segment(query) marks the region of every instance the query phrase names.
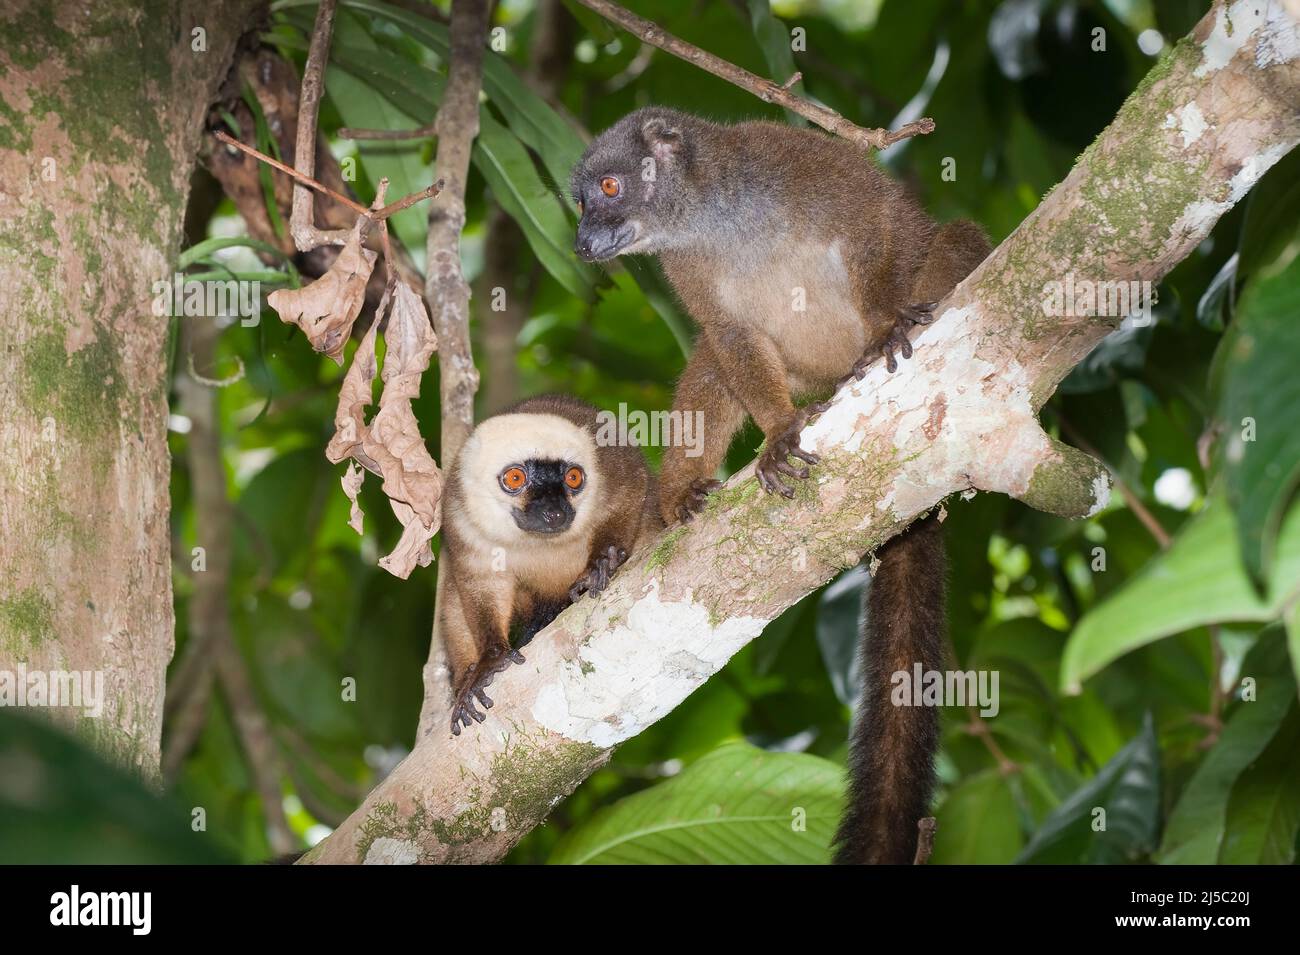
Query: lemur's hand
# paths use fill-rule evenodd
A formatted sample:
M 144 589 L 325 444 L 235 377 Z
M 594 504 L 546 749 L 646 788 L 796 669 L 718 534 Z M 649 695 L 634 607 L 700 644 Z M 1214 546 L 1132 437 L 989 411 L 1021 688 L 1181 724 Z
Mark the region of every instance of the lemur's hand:
M 462 725 L 467 728 L 471 725 L 471 721 L 481 723 L 486 719 L 485 714 L 475 709 L 474 702 L 475 698 L 485 709 L 493 707 L 493 701 L 485 694 L 485 688 L 490 685 L 496 674 L 506 669 L 510 663 L 522 664 L 526 661 L 522 654 L 506 645 L 493 644 L 486 649 L 479 659 L 462 674 L 454 691 L 451 722 L 452 735 L 460 735 Z
M 576 601 L 585 593 L 598 594 L 607 587 L 611 576 L 628 559 L 628 552 L 623 548 L 616 545 L 609 545 L 601 556 L 593 560 L 586 572 L 572 585 L 569 591 L 570 601 Z

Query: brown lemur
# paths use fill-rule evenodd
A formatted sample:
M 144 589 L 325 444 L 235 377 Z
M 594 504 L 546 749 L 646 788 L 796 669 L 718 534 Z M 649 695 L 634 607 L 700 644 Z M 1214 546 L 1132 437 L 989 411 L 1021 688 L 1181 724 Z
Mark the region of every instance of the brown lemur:
M 437 611 L 451 675 L 453 700 L 451 732 L 486 718 L 474 705 L 493 706 L 484 689 L 511 662 L 525 662 L 510 638 L 516 632 L 516 647 L 524 645 L 582 593 L 599 593 L 642 538 L 661 529 L 652 480 L 639 447 L 598 444 L 598 410 L 578 399 L 558 394 L 527 399 L 477 425 L 450 468 L 442 509 L 444 591 Z
M 605 260 L 628 253 L 653 253 L 700 332 L 674 395 L 673 410 L 704 412 L 703 453 L 689 458 L 683 448 L 665 448 L 658 506 L 666 523 L 688 519 L 702 507 L 732 439 L 749 416 L 767 436 L 756 476 L 764 489 L 791 497 L 793 479 L 805 479 L 818 458 L 799 447 L 799 434 L 820 403 L 796 407 L 793 398 L 827 393 L 883 355 L 891 372 L 897 369 L 894 351 L 910 358 L 909 328 L 932 321 L 934 306 L 987 255 L 990 246 L 978 226 L 964 221 L 937 227 L 911 196 L 852 143 L 817 132 L 766 121 L 722 125 L 673 110 L 647 107 L 623 118 L 592 142 L 574 170 L 572 190 L 581 210 L 575 249 L 584 260 Z M 928 813 L 940 726 L 935 708 L 891 706 L 891 673 L 943 666 L 945 557 L 937 519 L 929 516 L 881 547 L 864 614 L 862 660 L 864 691 L 850 751 L 850 805 L 836 837 L 838 862 L 913 862 L 920 819 Z

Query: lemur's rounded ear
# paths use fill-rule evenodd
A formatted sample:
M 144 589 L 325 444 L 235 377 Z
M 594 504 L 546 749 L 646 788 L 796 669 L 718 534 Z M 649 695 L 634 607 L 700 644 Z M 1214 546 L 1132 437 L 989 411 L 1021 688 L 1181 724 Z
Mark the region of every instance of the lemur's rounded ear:
M 680 130 L 662 117 L 651 117 L 642 124 L 641 132 L 643 140 L 657 161 L 663 161 L 675 157 L 680 151 L 683 144 Z

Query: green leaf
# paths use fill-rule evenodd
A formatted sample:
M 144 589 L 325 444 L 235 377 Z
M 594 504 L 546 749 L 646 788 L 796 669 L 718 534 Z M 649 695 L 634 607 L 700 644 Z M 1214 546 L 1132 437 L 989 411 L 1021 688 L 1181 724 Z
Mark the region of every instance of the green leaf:
M 1300 151 L 1293 150 L 1277 162 L 1252 189 L 1247 201 L 1238 249 L 1241 274 L 1251 275 L 1275 262 L 1289 243 L 1300 233 Z
M 1167 864 L 1214 864 L 1224 840 L 1230 794 L 1237 780 L 1273 740 L 1284 717 L 1296 699 L 1296 688 L 1285 668 L 1283 642 L 1274 635 L 1264 637 L 1247 660 L 1242 673 L 1257 674 L 1257 701 L 1238 704 L 1219 738 L 1186 785 L 1168 820 L 1158 858 L 1159 862 Z
M 1273 864 L 1290 865 L 1295 861 L 1297 834 L 1300 830 L 1300 787 L 1296 783 L 1296 755 L 1300 750 L 1300 707 L 1293 706 L 1265 752 L 1244 773 L 1234 787 L 1228 804 L 1226 830 L 1218 861 L 1223 864 Z
M 502 207 L 520 226 L 542 265 L 573 295 L 588 300 L 593 298 L 598 272 L 579 260 L 571 252 L 573 226 L 556 197 L 541 182 L 531 160 L 519 140 L 484 112 L 480 118 L 480 131 L 473 148 L 475 163 Z
M 512 132 L 538 154 L 558 190 L 566 190 L 570 171 L 583 150 L 583 141 L 574 128 L 541 97 L 527 87 L 504 58 L 489 50 L 485 52 L 483 67 L 483 90 L 501 112 Z M 446 26 L 402 9 L 375 0 L 350 0 L 343 5 L 350 9 L 364 11 L 380 17 L 400 27 L 405 34 L 433 51 L 445 62 L 450 56 L 449 32 Z
M 245 84 L 242 90 L 242 97 L 254 119 L 255 135 L 255 142 L 258 149 L 278 160 L 281 159 L 278 140 L 272 135 L 260 102 L 252 90 Z M 284 238 L 287 233 L 287 227 L 274 194 L 274 183 L 271 169 L 268 164 L 259 162 L 257 167 L 267 216 L 277 237 Z
M 186 275 L 187 280 L 193 282 L 203 282 L 229 280 L 248 282 L 256 281 L 265 284 L 294 284 L 294 276 L 289 273 L 272 270 L 244 271 L 237 272 L 229 269 L 220 263 L 210 263 L 218 267 L 214 270 Z
M 422 114 L 408 115 L 392 103 L 381 84 L 385 66 L 405 61 L 378 46 L 370 36 L 364 24 L 354 16 L 341 11 L 336 23 L 335 44 L 350 48 L 349 69 L 332 60 L 326 71 L 326 89 L 345 126 L 400 129 L 428 122 L 432 114 L 432 106 Z M 393 201 L 426 188 L 434 181 L 434 170 L 422 155 L 423 143 L 416 141 L 359 141 L 357 147 L 373 182 L 385 177 L 389 179 L 388 201 Z M 417 204 L 390 217 L 391 228 L 409 251 L 423 249 L 427 231 L 428 203 Z
M 245 247 L 273 255 L 283 260 L 287 260 L 291 257 L 273 245 L 245 236 L 213 237 L 197 243 L 181 252 L 178 258 L 177 267 L 182 270 L 195 262 L 209 258 L 216 251 L 233 247 Z
M 591 301 L 599 272 L 572 254 L 573 224 L 561 202 L 542 181 L 531 158 L 518 140 L 485 110 L 480 112 L 480 131 L 472 150 L 473 165 L 481 172 L 503 209 L 518 223 L 541 264 L 572 295 Z M 444 84 L 443 78 L 429 69 L 388 54 L 372 55 L 362 48 L 335 44 L 331 54 L 331 65 L 352 74 L 416 123 L 435 112 Z M 395 128 L 407 128 L 413 124 L 403 119 Z M 422 244 L 425 226 L 421 220 L 419 240 Z
M 1218 332 L 1223 331 L 1228 323 L 1224 312 L 1230 313 L 1236 284 L 1239 261 L 1238 255 L 1234 254 L 1227 259 L 1211 281 L 1198 301 L 1196 312 L 1197 321 L 1205 328 Z
M 1020 864 L 1111 864 L 1137 861 L 1155 847 L 1160 817 L 1160 755 L 1153 720 L 1148 712 L 1139 734 L 1107 763 L 1095 776 L 1057 807 L 1044 821 L 1015 861 Z M 1096 808 L 1105 809 L 1105 829 L 1093 831 Z
M 756 39 L 761 47 L 769 72 L 769 78 L 779 84 L 784 84 L 793 76 L 796 70 L 791 48 L 791 36 L 788 28 L 772 14 L 770 0 L 746 0 L 751 24 Z M 787 111 L 787 115 L 798 125 L 806 125 L 806 120 Z M 801 80 L 790 87 L 795 93 L 803 94 L 803 84 Z
M 1233 519 L 1223 500 L 1217 498 L 1182 528 L 1169 549 L 1155 557 L 1146 567 L 1083 617 L 1071 635 L 1062 660 L 1060 683 L 1066 692 L 1079 692 L 1082 681 L 1125 653 L 1161 638 L 1207 624 L 1231 622 L 1266 622 L 1276 620 L 1300 583 L 1300 511 L 1292 511 L 1279 536 L 1276 559 L 1265 596 L 1258 595 L 1242 564 L 1240 552 L 1233 542 Z
M 0 864 L 151 864 L 222 863 L 231 861 L 205 832 L 194 832 L 189 814 L 180 804 L 149 791 L 136 777 L 101 759 L 76 739 L 49 725 L 45 718 L 18 714 L 15 709 L 0 708 Z M 81 720 L 86 732 L 95 732 L 97 720 L 88 718 Z
M 932 864 L 955 864 L 968 863 L 995 864 L 1012 862 L 1023 843 L 1014 795 L 1003 776 L 996 770 L 990 769 L 968 777 L 952 790 L 936 814 L 937 826 L 933 853 L 930 860 Z
M 855 666 L 858 645 L 860 641 L 860 622 L 864 593 L 870 585 L 869 575 L 860 567 L 856 567 L 843 574 L 823 591 L 819 599 L 815 627 L 817 643 L 837 699 L 842 703 L 852 706 L 860 694 Z
M 822 863 L 830 860 L 830 843 L 842 805 L 843 775 L 841 768 L 828 760 L 806 754 L 763 751 L 741 742 L 722 746 L 671 779 L 622 800 L 568 833 L 550 858 L 553 863 L 765 864 L 772 863 Z
M 1297 353 L 1295 319 L 1300 312 L 1300 254 L 1281 273 L 1268 277 L 1258 277 L 1249 282 L 1239 302 L 1233 333 L 1224 339 L 1223 391 L 1218 414 L 1226 429 L 1222 445 L 1221 466 L 1226 478 L 1229 499 L 1238 518 L 1238 535 L 1246 567 L 1254 581 L 1262 582 L 1267 576 L 1277 545 L 1277 532 L 1300 478 L 1300 430 L 1294 426 L 1295 409 L 1300 405 L 1300 377 L 1295 374 Z
M 1300 600 L 1291 605 L 1286 614 L 1285 622 L 1290 659 L 1297 684 L 1300 684 Z
M 692 334 L 688 323 L 684 318 L 672 291 L 655 266 L 645 256 L 633 255 L 623 259 L 622 265 L 640 288 L 646 299 L 671 332 L 683 356 L 689 357 L 692 351 Z

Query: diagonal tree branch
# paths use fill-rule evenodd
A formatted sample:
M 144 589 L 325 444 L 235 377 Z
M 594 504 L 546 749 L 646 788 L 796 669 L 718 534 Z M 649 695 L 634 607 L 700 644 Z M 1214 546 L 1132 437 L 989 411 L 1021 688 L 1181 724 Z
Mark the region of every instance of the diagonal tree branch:
M 1300 141 L 1300 26 L 1283 1 L 1221 3 L 1156 66 L 1069 175 L 992 255 L 936 309 L 940 318 L 917 337 L 913 360 L 892 377 L 879 365 L 835 396 L 830 408 L 805 430 L 801 443 L 823 459 L 794 501 L 764 495 L 747 469 L 733 478 L 693 525 L 674 528 L 625 566 L 599 600 L 582 599 L 532 642 L 527 663 L 500 675 L 487 723 L 456 739 L 440 732 L 421 736 L 414 751 L 306 861 L 322 862 L 486 862 L 498 860 L 624 741 L 663 717 L 787 607 L 956 491 L 998 491 L 1064 517 L 1084 516 L 1105 505 L 1110 490 L 1104 465 L 1046 435 L 1035 416 L 1062 378 L 1118 323 L 1119 318 L 1045 313 L 1044 289 L 1067 280 L 1155 282 L 1191 251 L 1270 166 Z
M 883 149 L 906 138 L 934 131 L 933 119 L 922 118 L 893 131 L 860 127 L 833 110 L 795 94 L 790 88 L 801 78 L 798 73 L 779 82 L 758 76 L 730 62 L 678 38 L 652 22 L 609 0 L 576 0 L 582 5 L 626 30 L 644 42 L 667 52 L 749 92 L 766 102 L 776 104 L 816 124 L 827 131 L 866 148 Z

